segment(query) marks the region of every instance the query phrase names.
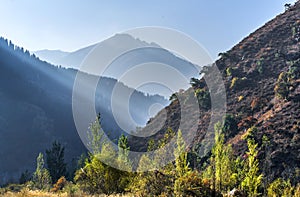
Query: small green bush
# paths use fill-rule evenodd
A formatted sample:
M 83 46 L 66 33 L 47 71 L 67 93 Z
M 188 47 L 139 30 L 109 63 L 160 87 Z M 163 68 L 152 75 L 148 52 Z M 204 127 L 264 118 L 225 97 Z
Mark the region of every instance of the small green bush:
M 277 179 L 271 183 L 267 189 L 267 192 L 268 196 L 272 197 L 276 196 L 285 197 L 290 197 L 294 195 L 292 195 L 294 188 L 291 184 L 289 180 L 286 181 L 280 178 Z
M 197 97 L 198 101 L 200 107 L 207 110 L 211 108 L 211 102 L 210 95 L 209 91 L 205 88 L 200 89 L 200 88 L 195 90 L 194 95 Z
M 238 77 L 234 77 L 231 82 L 230 88 L 232 89 L 236 87 L 239 81 L 239 78 Z
M 288 81 L 288 76 L 286 72 L 281 72 L 279 76 L 275 85 L 274 91 L 277 98 L 284 99 L 286 99 L 288 97 L 289 91 L 289 85 L 290 85 Z

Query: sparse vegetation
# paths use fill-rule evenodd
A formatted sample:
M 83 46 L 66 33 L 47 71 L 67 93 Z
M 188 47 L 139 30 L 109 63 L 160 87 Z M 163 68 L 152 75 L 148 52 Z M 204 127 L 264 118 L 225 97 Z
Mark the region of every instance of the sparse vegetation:
M 195 95 L 198 100 L 198 103 L 200 107 L 207 110 L 211 108 L 211 102 L 209 90 L 206 88 L 199 88 L 195 90 Z

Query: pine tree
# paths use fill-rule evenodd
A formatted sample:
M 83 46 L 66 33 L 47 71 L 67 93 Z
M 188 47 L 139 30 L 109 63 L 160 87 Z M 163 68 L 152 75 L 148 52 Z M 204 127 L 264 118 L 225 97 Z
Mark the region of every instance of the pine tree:
M 66 176 L 66 164 L 64 160 L 64 148 L 59 142 L 55 141 L 54 141 L 51 148 L 52 149 L 46 150 L 46 157 L 47 167 L 52 178 L 52 182 L 54 183 L 57 182 L 58 179 L 63 176 Z
M 88 135 L 89 142 L 89 146 L 93 154 L 97 154 L 102 151 L 101 150 L 101 149 L 103 141 L 102 139 L 104 134 L 101 127 L 101 118 L 100 114 L 98 114 L 95 121 L 92 123 L 91 124 L 89 128 Z
M 129 158 L 129 153 L 130 149 L 128 145 L 128 141 L 127 137 L 123 134 L 122 134 L 118 141 L 118 159 L 119 165 L 122 165 L 126 171 L 131 171 L 131 162 Z

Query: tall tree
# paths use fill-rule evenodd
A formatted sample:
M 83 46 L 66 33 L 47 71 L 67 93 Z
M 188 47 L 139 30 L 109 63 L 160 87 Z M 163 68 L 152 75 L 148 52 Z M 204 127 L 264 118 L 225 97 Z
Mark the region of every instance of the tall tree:
M 176 195 L 177 196 L 181 196 L 183 195 L 183 191 L 186 189 L 186 185 L 183 181 L 183 177 L 187 175 L 191 170 L 189 167 L 189 165 L 187 159 L 187 155 L 185 143 L 183 138 L 181 130 L 178 130 L 177 135 L 176 147 L 174 151 L 175 161 L 175 171 L 176 171 L 175 175 L 174 192 Z
M 204 173 L 205 177 L 209 179 L 212 185 L 212 187 L 214 191 L 218 190 L 219 192 L 226 191 L 233 185 L 234 185 L 233 180 L 234 180 L 232 176 L 235 175 L 234 170 L 235 162 L 233 158 L 233 153 L 232 149 L 230 145 L 226 145 L 224 141 L 224 134 L 221 132 L 224 130 L 220 122 L 218 122 L 215 126 L 215 144 L 212 150 L 212 154 L 210 160 L 210 165 L 209 165 Z
M 37 165 L 35 173 L 34 171 L 32 182 L 33 180 L 33 186 L 38 189 L 46 189 L 50 187 L 51 183 L 51 178 L 48 170 L 45 168 L 44 164 L 44 158 L 42 153 L 39 153 L 38 157 L 37 158 Z
M 119 165 L 124 165 L 125 169 L 128 171 L 132 170 L 131 169 L 131 162 L 129 158 L 129 151 L 130 149 L 128 145 L 128 140 L 126 135 L 122 134 L 118 141 L 118 157 Z
M 101 127 L 101 117 L 100 113 L 99 113 L 96 118 L 96 120 L 92 123 L 91 124 L 88 131 L 89 145 L 91 150 L 93 154 L 97 154 L 101 152 L 101 149 L 103 141 L 102 139 L 104 134 Z
M 64 160 L 64 149 L 65 149 L 59 142 L 55 141 L 54 141 L 51 149 L 46 150 L 46 160 L 48 169 L 52 178 L 52 182 L 54 183 L 62 176 L 66 176 L 66 164 Z
M 190 171 L 189 165 L 187 159 L 186 145 L 185 144 L 184 139 L 183 139 L 181 130 L 178 130 L 177 136 L 176 147 L 174 151 L 174 155 L 176 159 L 175 158 L 176 171 L 176 175 L 177 177 L 181 177 L 185 175 L 188 171 Z
M 262 183 L 263 175 L 261 174 L 259 174 L 259 163 L 257 158 L 258 152 L 257 148 L 258 144 L 255 143 L 254 139 L 250 138 L 249 138 L 247 142 L 248 146 L 247 158 L 246 162 L 245 171 L 245 177 L 241 184 L 243 190 L 246 191 L 249 196 L 253 196 L 254 197 L 259 195 L 258 190 Z

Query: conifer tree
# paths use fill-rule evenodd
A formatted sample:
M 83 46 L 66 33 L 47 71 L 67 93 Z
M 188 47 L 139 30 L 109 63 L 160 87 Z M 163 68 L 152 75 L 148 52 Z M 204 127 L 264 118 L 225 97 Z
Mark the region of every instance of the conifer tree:
M 128 145 L 128 141 L 127 137 L 123 134 L 122 134 L 118 141 L 118 157 L 119 165 L 125 165 L 123 166 L 127 171 L 131 171 L 131 162 L 129 158 L 129 151 L 130 149 Z
M 185 143 L 183 138 L 181 130 L 178 130 L 177 135 L 176 147 L 174 151 L 175 161 L 175 175 L 174 192 L 176 196 L 181 196 L 186 188 L 186 184 L 182 181 L 186 179 L 182 179 L 192 170 L 189 167 L 189 165 L 187 159 L 187 155 Z
M 45 168 L 44 163 L 45 165 L 44 158 L 44 157 L 42 153 L 39 153 L 38 157 L 37 158 L 37 166 L 36 170 L 33 175 L 33 186 L 37 189 L 47 189 L 50 187 L 51 183 L 51 177 L 49 171 Z
M 220 122 L 218 122 L 215 126 L 215 144 L 212 150 L 212 154 L 210 159 L 210 163 L 208 167 L 206 169 L 204 173 L 204 177 L 209 179 L 211 183 L 213 191 L 226 192 L 233 187 L 234 183 L 235 168 L 235 161 L 233 157 L 233 152 L 231 146 L 232 145 L 225 145 L 224 140 L 224 135 L 222 132 L 222 127 Z
M 46 159 L 47 167 L 49 171 L 53 183 L 55 183 L 60 177 L 65 176 L 66 176 L 66 164 L 64 160 L 64 148 L 59 142 L 55 141 L 54 141 L 52 145 L 52 148 L 48 150 L 46 150 Z
M 246 191 L 249 196 L 259 196 L 258 189 L 261 185 L 263 176 L 262 174 L 259 174 L 259 163 L 257 157 L 258 153 L 257 146 L 258 146 L 252 138 L 249 138 L 247 142 L 248 146 L 247 158 L 246 162 L 245 171 L 245 177 L 241 184 L 243 190 Z

